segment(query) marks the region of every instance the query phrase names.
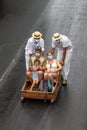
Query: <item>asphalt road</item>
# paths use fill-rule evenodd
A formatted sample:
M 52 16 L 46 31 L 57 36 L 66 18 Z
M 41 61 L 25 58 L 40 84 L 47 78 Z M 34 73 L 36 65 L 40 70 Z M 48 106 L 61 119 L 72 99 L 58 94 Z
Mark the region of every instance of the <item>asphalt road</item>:
M 87 53 L 86 55 L 87 49 L 87 0 L 82 1 L 76 0 L 46 0 L 18 0 L 1 0 L 0 3 L 0 130 L 59 130 L 87 130 L 87 68 Z M 49 103 L 45 104 L 42 100 L 34 100 L 26 99 L 22 104 L 20 100 L 21 89 L 25 80 L 25 70 L 24 51 L 24 47 L 27 41 L 31 34 L 34 30 L 38 30 L 43 33 L 43 37 L 45 40 L 45 53 L 51 49 L 51 38 L 54 32 L 59 32 L 68 36 L 71 40 L 73 44 L 74 49 L 73 54 L 71 65 L 71 70 L 69 75 L 67 88 L 62 86 L 60 91 L 54 104 Z

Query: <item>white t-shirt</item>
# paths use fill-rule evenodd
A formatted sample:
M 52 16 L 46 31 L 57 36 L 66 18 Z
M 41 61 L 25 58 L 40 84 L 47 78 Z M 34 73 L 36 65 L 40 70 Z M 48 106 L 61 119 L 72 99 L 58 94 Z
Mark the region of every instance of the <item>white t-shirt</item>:
M 61 35 L 61 39 L 58 41 L 52 41 L 52 48 L 56 48 L 60 49 L 65 48 L 72 50 L 72 43 L 68 37 L 64 35 Z
M 36 53 L 35 52 L 35 48 L 36 46 L 40 46 L 42 49 L 43 52 L 44 50 L 44 42 L 43 38 L 40 38 L 38 43 L 36 43 L 34 38 L 32 37 L 30 38 L 29 38 L 25 47 L 25 54 L 27 55 Z

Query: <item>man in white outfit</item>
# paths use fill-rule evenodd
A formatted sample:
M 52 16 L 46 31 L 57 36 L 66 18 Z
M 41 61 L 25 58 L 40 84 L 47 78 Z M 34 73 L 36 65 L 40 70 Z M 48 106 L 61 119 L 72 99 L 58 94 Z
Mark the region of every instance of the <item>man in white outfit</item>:
M 32 37 L 28 39 L 27 43 L 25 47 L 25 57 L 26 67 L 26 71 L 28 71 L 28 65 L 30 57 L 35 53 L 35 48 L 36 46 L 40 46 L 42 49 L 42 50 L 41 54 L 44 55 L 44 41 L 42 37 L 42 34 L 38 31 L 34 31 L 36 32 L 32 33 Z
M 70 65 L 72 54 L 73 49 L 72 44 L 72 43 L 68 37 L 64 35 L 58 34 L 60 33 L 55 33 L 52 38 L 52 53 L 54 54 L 56 47 L 57 49 L 57 58 L 58 60 L 61 64 L 63 66 L 62 73 L 63 82 L 62 83 L 63 85 L 67 85 L 67 79 L 70 69 Z

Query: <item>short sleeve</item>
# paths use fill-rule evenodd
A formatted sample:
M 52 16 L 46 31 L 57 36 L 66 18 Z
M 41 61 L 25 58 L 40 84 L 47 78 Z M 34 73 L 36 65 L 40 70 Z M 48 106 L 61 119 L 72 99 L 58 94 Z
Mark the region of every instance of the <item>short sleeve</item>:
M 42 66 L 46 66 L 46 60 L 45 58 L 42 64 Z
M 67 47 L 71 46 L 71 41 L 67 38 L 69 37 L 63 36 L 62 43 L 63 48 L 67 48 Z

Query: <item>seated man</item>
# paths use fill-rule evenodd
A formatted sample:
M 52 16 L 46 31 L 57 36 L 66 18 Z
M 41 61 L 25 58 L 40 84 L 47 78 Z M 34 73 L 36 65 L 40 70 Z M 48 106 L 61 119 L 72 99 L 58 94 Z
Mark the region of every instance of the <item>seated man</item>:
M 36 46 L 35 51 L 35 55 L 31 56 L 29 63 L 29 67 L 27 73 L 26 71 L 27 79 L 27 80 L 31 82 L 32 83 L 33 82 L 32 75 L 32 71 L 38 71 L 39 77 L 40 77 L 38 83 L 43 77 L 43 73 L 46 67 L 46 61 L 45 57 L 41 55 L 41 47 L 40 46 Z M 36 59 L 40 61 L 40 65 L 36 67 L 34 66 L 34 62 Z
M 58 60 L 53 58 L 53 56 L 52 52 L 49 51 L 47 54 L 47 59 L 48 59 L 46 63 L 46 70 L 44 74 L 44 78 L 45 80 L 50 79 L 52 84 L 54 83 L 54 79 L 57 78 L 58 75 L 57 74 L 62 68 L 62 67 Z

